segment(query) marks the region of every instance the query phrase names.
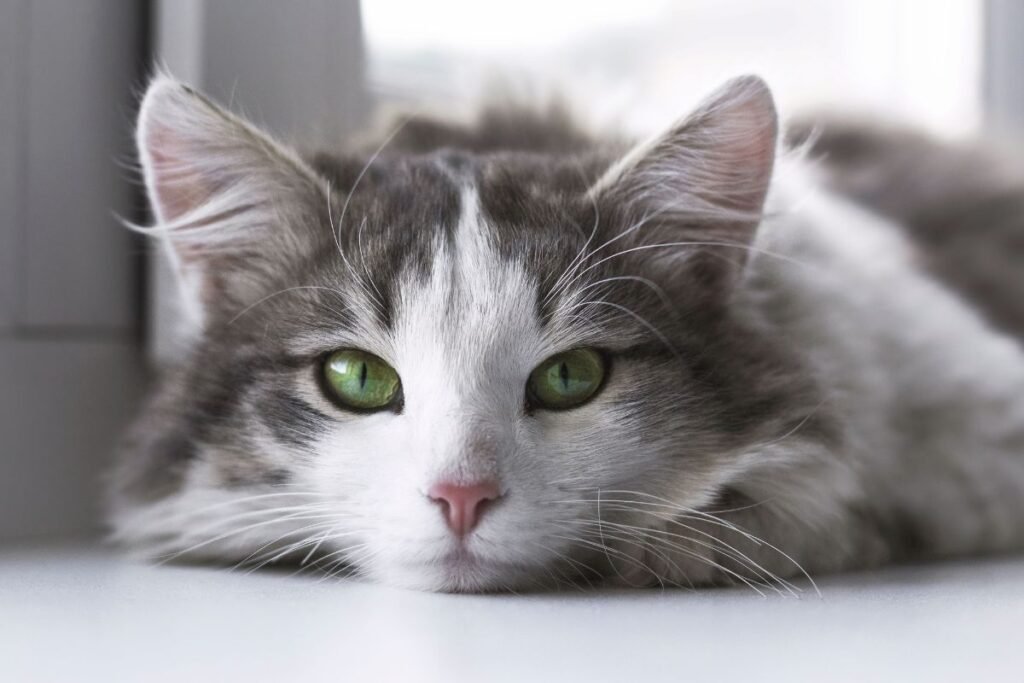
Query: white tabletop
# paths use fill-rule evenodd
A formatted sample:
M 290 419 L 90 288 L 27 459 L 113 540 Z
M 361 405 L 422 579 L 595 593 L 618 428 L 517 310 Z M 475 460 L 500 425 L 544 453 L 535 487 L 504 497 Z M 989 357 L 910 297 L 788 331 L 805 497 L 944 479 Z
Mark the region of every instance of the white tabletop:
M 322 581 L 275 572 L 248 574 L 210 568 L 141 566 L 81 545 L 0 550 L 0 680 L 5 681 L 346 681 L 637 681 L 764 680 L 863 681 L 1024 680 L 1024 559 L 1014 558 L 907 568 L 818 580 L 824 597 L 760 598 L 748 590 L 586 592 L 543 595 L 438 595 L 392 589 L 351 580 Z

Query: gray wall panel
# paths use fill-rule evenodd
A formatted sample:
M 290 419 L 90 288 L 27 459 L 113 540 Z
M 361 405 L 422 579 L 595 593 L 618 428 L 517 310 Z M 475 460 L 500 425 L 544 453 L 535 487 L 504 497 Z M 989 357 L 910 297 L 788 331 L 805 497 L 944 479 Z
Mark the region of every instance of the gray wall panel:
M 276 0 L 215 0 L 205 2 L 204 40 L 202 47 L 203 86 L 221 102 L 236 104 L 243 112 L 281 135 L 302 145 L 338 145 L 344 135 L 363 124 L 368 104 L 364 82 L 364 59 L 360 13 L 358 0 L 301 0 L 293 3 Z
M 1024 3 L 1019 0 L 987 0 L 985 5 L 984 74 L 984 92 L 987 121 L 996 133 L 1010 134 L 1014 140 L 1024 139 L 1024 51 Z
M 117 164 L 128 160 L 135 77 L 144 62 L 143 3 L 121 0 L 0 0 L 0 544 L 10 538 L 91 531 L 98 528 L 99 488 L 118 433 L 136 406 L 144 379 L 137 340 L 128 332 L 136 327 L 134 240 L 113 220 L 112 210 L 131 216 L 138 201 L 131 173 Z
M 0 485 L 0 539 L 47 534 L 65 534 L 97 530 L 99 525 L 100 487 L 119 432 L 138 405 L 141 383 L 139 350 L 128 343 L 68 341 L 29 339 L 0 341 Z
M 25 73 L 23 68 L 25 43 L 22 39 L 22 29 L 27 20 L 28 0 L 0 2 L 0 334 L 10 330 L 15 320 L 20 290 L 17 252 L 21 228 L 21 191 L 23 152 L 22 108 Z
M 29 156 L 25 217 L 26 242 L 23 317 L 24 326 L 130 329 L 134 324 L 135 267 L 129 255 L 131 236 L 117 223 L 114 212 L 133 217 L 136 203 L 131 171 L 123 166 L 131 161 L 130 134 L 135 97 L 131 87 L 137 80 L 142 44 L 143 5 L 133 0 L 32 0 L 29 42 L 28 142 Z

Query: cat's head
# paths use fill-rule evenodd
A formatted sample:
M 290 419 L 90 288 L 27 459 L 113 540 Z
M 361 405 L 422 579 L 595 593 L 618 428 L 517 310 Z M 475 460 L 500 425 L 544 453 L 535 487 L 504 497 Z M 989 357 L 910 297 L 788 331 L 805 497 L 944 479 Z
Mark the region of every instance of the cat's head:
M 411 154 L 385 144 L 372 155 L 305 158 L 186 87 L 162 76 L 149 87 L 139 117 L 138 142 L 158 238 L 168 244 L 195 322 L 196 341 L 180 368 L 169 374 L 127 444 L 117 479 L 113 521 L 123 540 L 152 552 L 260 562 L 295 556 L 327 569 L 348 566 L 386 582 L 442 590 L 500 590 L 598 570 L 609 560 L 630 560 L 628 524 L 644 526 L 665 509 L 700 509 L 737 476 L 741 454 L 791 428 L 785 363 L 729 310 L 761 216 L 774 164 L 777 121 L 769 91 L 757 77 L 734 79 L 664 135 L 621 154 L 600 144 L 571 153 L 467 151 L 471 146 Z

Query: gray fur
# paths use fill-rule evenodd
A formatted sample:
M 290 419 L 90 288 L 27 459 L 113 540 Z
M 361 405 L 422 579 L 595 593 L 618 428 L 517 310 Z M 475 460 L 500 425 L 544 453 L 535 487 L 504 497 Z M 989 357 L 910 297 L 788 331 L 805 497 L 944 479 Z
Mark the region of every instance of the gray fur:
M 996 151 L 991 145 L 942 143 L 914 130 L 871 122 L 848 121 L 832 117 L 801 122 L 792 127 L 790 137 L 795 145 L 810 142 L 809 153 L 819 159 L 827 183 L 834 189 L 897 222 L 909 232 L 928 270 L 973 303 L 998 327 L 1024 339 L 1024 267 L 1024 168 L 1010 150 Z
M 1012 549 L 1024 545 L 1024 518 L 1017 506 L 1024 484 L 1024 351 L 981 321 L 947 286 L 961 287 L 951 263 L 902 239 L 900 229 L 815 186 L 799 160 L 776 158 L 774 110 L 765 84 L 750 77 L 733 81 L 666 134 L 632 150 L 572 129 L 566 118 L 485 117 L 478 128 L 419 122 L 368 154 L 299 156 L 165 78 L 153 84 L 143 109 L 139 140 L 158 219 L 153 231 L 173 247 L 186 289 L 200 302 L 195 345 L 181 366 L 166 374 L 125 445 L 114 480 L 110 517 L 118 539 L 143 553 L 257 563 L 296 559 L 330 570 L 349 567 L 381 580 L 432 589 L 481 590 L 608 579 L 633 585 L 743 583 L 757 590 L 795 591 L 789 577 L 903 560 Z M 445 545 L 434 511 L 414 488 L 391 490 L 414 471 L 496 472 L 509 491 L 488 513 L 473 551 L 494 559 L 451 567 L 436 559 Z M 317 378 L 325 353 L 353 344 L 424 355 L 423 366 L 395 366 L 414 392 L 396 415 L 370 417 L 343 412 L 323 397 Z M 563 414 L 529 411 L 522 391 L 536 339 L 556 350 L 593 345 L 611 358 L 607 385 L 591 403 Z M 923 234 L 931 197 L 914 194 L 912 210 L 842 175 L 859 160 L 833 157 L 833 184 Z M 942 282 L 918 266 L 922 253 L 944 275 Z M 981 215 L 1011 233 L 995 205 Z M 394 447 L 383 437 L 407 431 L 419 435 Z M 455 364 L 438 376 L 428 367 L 435 356 Z M 981 302 L 981 307 L 1013 325 L 1012 313 Z M 416 426 L 432 402 L 450 407 Z M 432 379 L 417 398 L 418 373 Z M 969 193 L 999 184 L 995 176 Z

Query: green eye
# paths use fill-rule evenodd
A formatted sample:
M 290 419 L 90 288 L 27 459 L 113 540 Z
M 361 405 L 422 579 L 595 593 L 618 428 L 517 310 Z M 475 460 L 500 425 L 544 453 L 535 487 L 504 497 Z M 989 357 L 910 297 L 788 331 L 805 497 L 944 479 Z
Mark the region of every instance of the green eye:
M 528 394 L 533 404 L 540 408 L 555 410 L 571 408 L 583 404 L 594 396 L 602 384 L 605 374 L 605 361 L 601 354 L 591 349 L 576 349 L 550 357 L 533 370 L 528 381 Z
M 373 411 L 388 408 L 394 403 L 400 388 L 400 380 L 397 372 L 381 358 L 363 351 L 352 349 L 335 351 L 327 359 L 323 369 L 324 377 L 327 389 L 335 399 L 346 407 L 359 411 Z

